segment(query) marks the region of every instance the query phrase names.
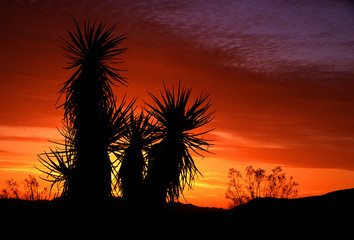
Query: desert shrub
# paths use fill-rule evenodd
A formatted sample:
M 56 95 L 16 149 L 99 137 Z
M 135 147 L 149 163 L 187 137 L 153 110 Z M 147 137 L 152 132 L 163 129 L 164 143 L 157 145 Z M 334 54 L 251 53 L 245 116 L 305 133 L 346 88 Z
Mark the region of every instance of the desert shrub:
M 286 198 L 296 198 L 298 191 L 295 187 L 299 185 L 294 180 L 292 176 L 288 179 L 280 166 L 274 168 L 270 174 L 267 176 L 265 170 L 259 168 L 256 170 L 251 166 L 246 167 L 246 173 L 244 178 L 240 172 L 232 168 L 229 169 L 228 177 L 229 179 L 228 188 L 226 192 L 226 198 L 230 200 L 229 207 L 231 208 L 245 203 L 253 199 L 263 197 Z
M 38 182 L 36 178 L 34 176 L 30 175 L 23 182 L 23 194 L 21 194 L 21 192 L 19 188 L 19 184 L 14 179 L 6 180 L 6 188 L 3 188 L 0 193 L 0 199 L 21 199 L 33 201 L 38 200 L 43 200 L 48 199 L 48 192 L 46 187 L 44 187 L 42 191 L 40 191 L 40 187 Z
M 5 182 L 7 187 L 2 189 L 0 194 L 0 198 L 3 199 L 5 198 L 6 199 L 14 198 L 17 199 L 19 198 L 19 186 L 17 182 L 13 179 L 8 179 L 10 180 L 6 180 L 6 182 Z

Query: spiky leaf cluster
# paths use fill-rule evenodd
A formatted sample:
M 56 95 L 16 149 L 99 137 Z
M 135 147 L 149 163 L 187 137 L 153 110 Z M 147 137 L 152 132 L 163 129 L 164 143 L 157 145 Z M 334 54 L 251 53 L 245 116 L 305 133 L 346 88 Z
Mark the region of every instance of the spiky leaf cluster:
M 157 121 L 162 133 L 162 141 L 156 145 L 149 156 L 151 164 L 151 175 L 158 175 L 156 176 L 151 176 L 153 182 L 162 181 L 159 183 L 153 183 L 153 185 L 158 185 L 166 190 L 167 201 L 171 202 L 177 200 L 186 187 L 191 188 L 194 182 L 196 176 L 201 175 L 195 164 L 192 156 L 189 150 L 191 150 L 202 157 L 201 151 L 208 152 L 208 148 L 210 144 L 208 140 L 202 138 L 201 136 L 211 130 L 196 133 L 194 131 L 212 121 L 213 112 L 208 112 L 211 105 L 208 94 L 201 94 L 190 106 L 189 103 L 191 89 L 187 89 L 179 85 L 176 91 L 174 87 L 170 90 L 164 86 L 164 92 L 160 91 L 161 99 L 150 93 L 150 95 L 153 100 L 153 104 L 147 103 L 148 109 L 148 113 L 154 117 Z

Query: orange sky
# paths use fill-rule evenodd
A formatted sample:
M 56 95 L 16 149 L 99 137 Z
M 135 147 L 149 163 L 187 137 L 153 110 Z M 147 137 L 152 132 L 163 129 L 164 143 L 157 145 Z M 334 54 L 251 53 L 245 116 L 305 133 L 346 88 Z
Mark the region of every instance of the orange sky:
M 54 145 L 46 140 L 61 140 L 56 128 L 61 128 L 62 110 L 54 108 L 60 83 L 66 80 L 72 72 L 61 69 L 67 64 L 62 51 L 63 42 L 57 35 L 65 36 L 65 29 L 73 27 L 72 16 L 81 20 L 87 17 L 96 18 L 108 24 L 117 24 L 117 34 L 127 33 L 128 38 L 124 44 L 130 50 L 122 56 L 125 62 L 121 67 L 128 70 L 123 75 L 128 78 L 129 86 L 115 89 L 116 95 L 121 96 L 126 92 L 128 98 L 138 97 L 139 101 L 150 101 L 146 90 L 156 94 L 162 87 L 163 80 L 168 86 L 181 81 L 183 85 L 193 88 L 193 94 L 210 91 L 215 118 L 209 127 L 216 129 L 208 136 L 214 139 L 213 155 L 207 154 L 204 159 L 195 159 L 205 178 L 196 181 L 194 191 L 185 191 L 187 202 L 203 206 L 227 207 L 225 195 L 228 168 L 244 169 L 248 164 L 269 170 L 280 164 L 286 173 L 293 176 L 298 183 L 299 196 L 318 194 L 354 186 L 354 82 L 354 58 L 348 58 L 345 52 L 354 50 L 344 41 L 348 35 L 336 35 L 337 42 L 332 41 L 331 29 L 324 28 L 322 37 L 317 44 L 323 44 L 323 50 L 313 50 L 306 52 L 311 46 L 308 42 L 309 35 L 303 36 L 296 31 L 300 21 L 288 22 L 294 30 L 295 44 L 291 45 L 286 27 L 281 37 L 273 32 L 272 25 L 252 27 L 253 19 L 248 19 L 248 40 L 238 47 L 237 55 L 233 55 L 234 48 L 225 48 L 233 41 L 240 41 L 232 31 L 223 28 L 229 21 L 228 12 L 219 17 L 219 12 L 226 11 L 212 0 L 205 6 L 190 6 L 182 1 L 168 2 L 152 5 L 136 2 L 120 4 L 114 1 L 86 1 L 86 3 L 65 1 L 49 2 L 23 1 L 0 4 L 0 157 L 0 189 L 7 178 L 14 178 L 20 182 L 29 174 L 39 175 L 32 165 L 38 165 L 36 155 Z M 280 43 L 267 46 L 259 43 L 257 32 L 266 32 Z M 225 23 L 217 29 L 219 35 L 212 37 L 208 36 L 215 30 L 214 22 Z M 194 32 L 188 30 L 191 23 L 199 36 L 193 37 Z M 354 25 L 354 18 L 348 18 L 348 26 Z M 209 16 L 207 10 L 215 11 L 215 15 Z M 302 57 L 306 65 L 298 63 Z M 274 11 L 274 20 L 280 15 Z M 235 16 L 230 14 L 230 19 L 238 20 Z M 343 48 L 334 49 L 340 43 Z M 322 11 L 329 11 L 324 5 Z M 346 15 L 340 11 L 337 15 Z M 247 17 L 240 15 L 240 20 Z M 200 21 L 205 18 L 210 21 Z

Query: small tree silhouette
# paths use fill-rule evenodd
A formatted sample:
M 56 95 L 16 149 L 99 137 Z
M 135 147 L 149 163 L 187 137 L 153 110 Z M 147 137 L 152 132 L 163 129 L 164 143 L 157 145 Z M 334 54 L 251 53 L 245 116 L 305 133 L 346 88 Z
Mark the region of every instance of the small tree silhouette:
M 7 188 L 3 188 L 1 191 L 0 195 L 0 199 L 4 199 L 2 198 L 8 199 L 12 198 L 17 199 L 19 198 L 19 186 L 17 182 L 13 179 L 9 179 L 11 180 L 6 180 L 6 182 Z
M 39 184 L 37 180 L 34 176 L 30 175 L 28 175 L 28 179 L 27 177 L 23 182 L 24 191 L 23 195 L 19 189 L 19 185 L 16 181 L 12 179 L 6 180 L 5 184 L 6 182 L 7 187 L 2 189 L 0 193 L 0 199 L 22 199 L 31 201 L 40 200 L 44 200 L 48 199 L 47 193 L 47 189 L 45 186 L 44 188 L 40 193 L 39 188 Z
M 34 176 L 30 175 L 28 175 L 28 179 L 27 177 L 23 182 L 24 186 L 25 193 L 24 191 L 23 198 L 26 200 L 32 201 L 39 200 L 43 200 L 47 199 L 47 190 L 46 186 L 42 192 L 39 191 L 39 184 L 37 180 Z
M 65 142 L 60 149 L 52 150 L 39 157 L 41 162 L 49 171 L 45 171 L 52 179 L 52 184 L 64 182 L 63 186 L 64 195 L 77 199 L 81 199 L 94 190 L 95 194 L 90 197 L 103 199 L 111 196 L 111 177 L 112 165 L 109 157 L 110 145 L 119 139 L 124 128 L 123 124 L 133 103 L 132 101 L 125 109 L 125 99 L 117 109 L 115 104 L 116 100 L 111 87 L 117 83 L 125 85 L 127 81 L 119 74 L 121 70 L 110 66 L 120 60 L 116 57 L 127 49 L 118 47 L 125 38 L 124 35 L 113 36 L 114 26 L 110 28 L 101 23 L 85 21 L 83 28 L 74 18 L 75 31 L 67 30 L 69 40 L 63 39 L 67 45 L 63 48 L 66 52 L 65 56 L 70 60 L 66 69 L 76 69 L 75 73 L 63 84 L 58 100 L 64 95 L 65 101 L 60 107 L 64 107 L 64 129 L 62 133 L 65 138 Z
M 173 86 L 172 91 L 164 87 L 164 92 L 160 91 L 161 96 L 161 100 L 149 92 L 154 104 L 147 104 L 148 108 L 148 113 L 155 118 L 162 134 L 160 142 L 154 145 L 148 155 L 148 170 L 146 178 L 146 183 L 148 190 L 152 197 L 152 202 L 159 204 L 163 204 L 167 201 L 172 202 L 179 198 L 186 186 L 191 188 L 196 176 L 201 175 L 196 166 L 189 150 L 201 156 L 201 151 L 209 152 L 207 149 L 210 145 L 209 141 L 200 137 L 204 134 L 212 130 L 210 130 L 195 134 L 195 130 L 203 126 L 212 120 L 212 116 L 213 112 L 207 113 L 210 107 L 209 94 L 202 94 L 196 99 L 192 105 L 188 108 L 188 101 L 190 97 L 191 89 L 187 89 L 179 85 L 176 92 Z
M 294 180 L 292 176 L 288 179 L 286 178 L 286 174 L 282 172 L 282 168 L 279 166 L 273 169 L 271 174 L 266 175 L 264 170 L 260 168 L 256 170 L 252 166 L 248 166 L 246 169 L 246 176 L 247 177 L 243 178 L 241 172 L 230 167 L 228 177 L 230 179 L 228 189 L 226 192 L 226 198 L 230 200 L 229 208 L 241 205 L 253 199 L 263 197 L 286 198 L 296 198 L 298 191 L 294 188 L 299 185 Z

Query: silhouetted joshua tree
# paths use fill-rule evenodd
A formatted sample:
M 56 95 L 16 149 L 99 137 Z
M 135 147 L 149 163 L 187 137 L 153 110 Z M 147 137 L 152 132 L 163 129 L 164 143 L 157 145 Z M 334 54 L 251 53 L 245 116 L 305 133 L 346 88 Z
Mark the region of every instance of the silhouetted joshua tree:
M 162 134 L 161 141 L 153 146 L 149 152 L 148 157 L 149 162 L 147 175 L 145 181 L 148 192 L 151 197 L 150 201 L 155 204 L 163 204 L 167 201 L 172 202 L 178 199 L 180 195 L 187 186 L 191 188 L 196 176 L 201 175 L 196 166 L 190 151 L 191 150 L 200 156 L 203 151 L 207 152 L 210 145 L 209 140 L 203 139 L 202 135 L 212 130 L 196 133 L 195 130 L 210 122 L 212 119 L 213 112 L 207 113 L 210 106 L 209 94 L 202 94 L 188 107 L 188 103 L 192 89 L 181 88 L 180 83 L 177 90 L 177 93 L 173 87 L 171 91 L 164 86 L 164 92 L 160 91 L 161 96 L 161 100 L 149 92 L 153 100 L 153 104 L 147 104 L 148 108 L 148 113 L 156 119 L 159 127 Z
M 146 115 L 142 112 L 136 116 L 131 112 L 129 120 L 125 125 L 126 127 L 122 138 L 119 143 L 118 151 L 114 151 L 120 164 L 120 167 L 117 176 L 117 182 L 121 191 L 123 199 L 126 203 L 133 204 L 141 200 L 145 193 L 143 187 L 143 182 L 146 174 L 147 168 L 146 156 L 150 150 L 152 144 L 158 140 L 159 134 L 156 125 L 150 122 L 151 116 Z
M 39 159 L 46 169 L 41 171 L 47 174 L 53 186 L 58 183 L 62 188 L 62 194 L 72 199 L 81 200 L 87 196 L 91 199 L 106 199 L 112 194 L 111 174 L 115 174 L 116 179 L 112 187 L 119 187 L 124 199 L 131 202 L 138 198 L 140 194 L 150 195 L 150 203 L 161 204 L 178 200 L 186 186 L 191 188 L 196 176 L 201 175 L 194 162 L 190 150 L 200 156 L 203 151 L 208 153 L 209 141 L 202 137 L 207 131 L 197 133 L 195 131 L 212 120 L 212 112 L 206 113 L 210 107 L 209 94 L 201 94 L 192 104 L 188 104 L 191 90 L 178 86 L 177 92 L 166 88 L 161 93 L 162 101 L 149 92 L 154 104 L 147 104 L 148 117 L 142 113 L 135 117 L 132 109 L 135 101 L 126 104 L 125 97 L 117 108 L 111 85 L 119 84 L 126 85 L 126 80 L 118 74 L 122 71 L 110 65 L 120 60 L 116 57 L 127 49 L 118 47 L 124 39 L 124 35 L 113 36 L 114 26 L 109 28 L 100 23 L 87 21 L 82 28 L 74 18 L 75 31 L 68 30 L 69 40 L 65 40 L 65 56 L 70 60 L 66 69 L 76 69 L 75 73 L 63 84 L 58 100 L 64 96 L 65 100 L 61 106 L 64 110 L 64 128 L 61 132 L 65 139 L 65 143 L 60 143 L 58 148 L 39 155 Z M 110 160 L 109 153 L 114 153 L 117 157 L 120 167 L 118 171 Z M 150 118 L 155 118 L 156 122 L 152 124 Z
M 125 38 L 123 34 L 115 37 L 112 33 L 116 26 L 108 27 L 101 23 L 85 21 L 83 28 L 74 18 L 75 31 L 67 30 L 69 40 L 63 39 L 67 45 L 63 48 L 66 52 L 65 56 L 70 60 L 66 69 L 76 69 L 75 73 L 64 83 L 60 93 L 59 100 L 63 95 L 66 99 L 60 107 L 64 108 L 64 121 L 65 128 L 63 134 L 66 140 L 62 150 L 51 150 L 51 154 L 46 154 L 47 160 L 41 158 L 42 162 L 48 169 L 47 173 L 54 179 L 53 183 L 64 181 L 64 188 L 65 194 L 75 199 L 81 199 L 88 195 L 92 198 L 104 199 L 111 195 L 111 177 L 112 165 L 109 157 L 110 145 L 120 138 L 129 109 L 132 105 L 132 101 L 125 109 L 125 101 L 116 109 L 115 100 L 111 86 L 117 84 L 126 84 L 126 80 L 119 74 L 120 70 L 111 66 L 120 60 L 116 57 L 127 49 L 118 47 Z

